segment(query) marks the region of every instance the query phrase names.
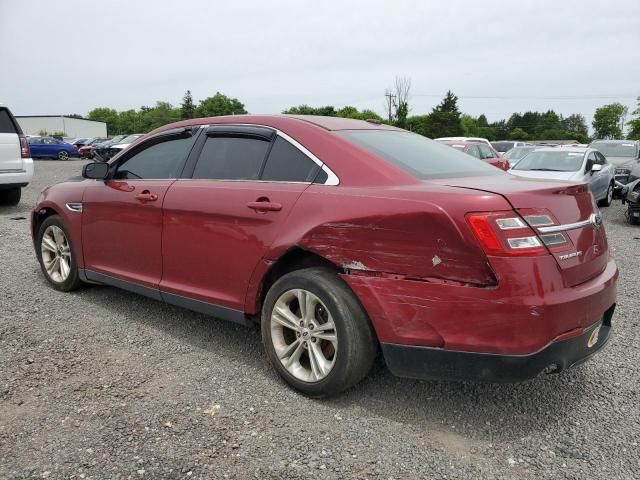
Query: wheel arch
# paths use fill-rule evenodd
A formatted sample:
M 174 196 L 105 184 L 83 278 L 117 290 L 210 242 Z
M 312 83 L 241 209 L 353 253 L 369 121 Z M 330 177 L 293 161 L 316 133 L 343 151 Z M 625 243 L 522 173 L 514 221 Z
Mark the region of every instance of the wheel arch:
M 32 216 L 31 227 L 32 240 L 35 247 L 37 237 L 40 227 L 45 220 L 49 217 L 55 215 L 61 215 L 61 213 L 54 208 L 50 206 L 46 206 L 32 212 Z

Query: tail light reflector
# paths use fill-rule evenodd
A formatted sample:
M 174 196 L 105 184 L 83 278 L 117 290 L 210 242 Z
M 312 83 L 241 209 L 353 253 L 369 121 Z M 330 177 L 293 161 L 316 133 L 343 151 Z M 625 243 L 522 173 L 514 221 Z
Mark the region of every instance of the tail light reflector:
M 514 211 L 501 211 L 497 212 L 476 213 L 468 214 L 466 218 L 474 234 L 478 239 L 486 253 L 497 256 L 507 256 L 540 255 L 548 253 L 546 247 L 533 229 L 520 217 Z

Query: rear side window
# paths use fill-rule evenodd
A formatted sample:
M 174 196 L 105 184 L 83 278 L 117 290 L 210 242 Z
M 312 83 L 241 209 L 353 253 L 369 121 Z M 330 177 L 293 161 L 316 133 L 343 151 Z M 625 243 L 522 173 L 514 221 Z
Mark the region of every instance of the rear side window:
M 429 179 L 476 176 L 506 175 L 506 173 L 484 162 L 479 162 L 471 156 L 417 134 L 404 131 L 386 130 L 344 130 L 335 133 L 360 147 L 370 152 L 419 179 Z
M 488 147 L 484 145 L 478 145 L 479 150 L 480 148 L 481 154 L 483 159 L 496 158 L 496 157 L 492 150 Z
M 154 144 L 136 153 L 118 165 L 114 178 L 119 179 L 164 179 L 177 178 L 178 170 L 181 166 L 189 151 L 193 141 L 191 137 L 165 141 L 160 143 Z
M 269 154 L 261 179 L 271 181 L 310 182 L 314 179 L 319 168 L 317 164 L 297 148 L 287 141 L 280 137 L 277 137 Z
M 0 133 L 12 133 L 17 134 L 18 132 L 14 123 L 7 109 L 0 108 Z
M 270 144 L 268 141 L 256 138 L 213 136 L 207 139 L 198 159 L 193 175 L 193 179 L 245 180 L 257 180 L 265 157 Z

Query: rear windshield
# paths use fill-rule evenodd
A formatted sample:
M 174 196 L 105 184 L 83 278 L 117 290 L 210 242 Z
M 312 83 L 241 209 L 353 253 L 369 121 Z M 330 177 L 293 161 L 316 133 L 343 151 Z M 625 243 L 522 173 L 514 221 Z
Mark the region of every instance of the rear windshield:
M 574 172 L 580 170 L 584 159 L 584 153 L 570 152 L 559 150 L 557 151 L 535 151 L 527 155 L 514 166 L 513 170 L 551 171 L 566 172 Z
M 419 179 L 431 179 L 455 177 L 499 175 L 504 173 L 500 170 L 480 160 L 448 146 L 429 139 L 423 136 L 404 131 L 380 130 L 343 130 L 335 133 L 362 148 L 370 152 Z
M 501 152 L 505 152 L 509 150 L 514 147 L 514 142 L 492 142 L 491 144 L 496 151 Z
M 606 157 L 636 157 L 638 152 L 636 143 L 631 142 L 594 142 L 589 145 L 590 148 L 598 149 Z
M 10 113 L 6 108 L 0 108 L 0 133 L 11 133 L 15 134 L 19 133 L 14 122 Z

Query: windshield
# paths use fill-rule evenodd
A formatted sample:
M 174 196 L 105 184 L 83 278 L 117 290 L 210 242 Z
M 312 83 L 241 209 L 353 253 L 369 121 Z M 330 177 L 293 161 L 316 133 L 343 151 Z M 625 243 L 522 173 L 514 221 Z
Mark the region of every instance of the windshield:
M 531 147 L 517 147 L 511 149 L 504 154 L 505 158 L 513 160 L 517 160 L 521 159 L 529 153 L 535 149 Z
M 606 157 L 635 157 L 638 155 L 637 144 L 630 142 L 594 142 L 589 145 L 590 148 L 594 148 L 600 151 Z
M 130 135 L 117 142 L 121 144 L 128 144 L 133 143 L 136 139 L 140 137 L 142 135 Z
M 574 172 L 580 170 L 584 159 L 584 153 L 576 152 L 568 152 L 567 151 L 534 151 L 527 155 L 514 166 L 513 170 L 555 171 L 562 172 Z
M 429 139 L 420 135 L 404 131 L 380 130 L 344 130 L 335 133 L 360 147 L 368 151 L 417 178 L 424 179 L 475 176 L 499 175 L 505 173 L 500 170 L 488 164 L 448 146 Z
M 513 148 L 513 147 L 515 143 L 513 142 L 492 142 L 491 144 L 496 151 L 501 152 L 506 152 Z

